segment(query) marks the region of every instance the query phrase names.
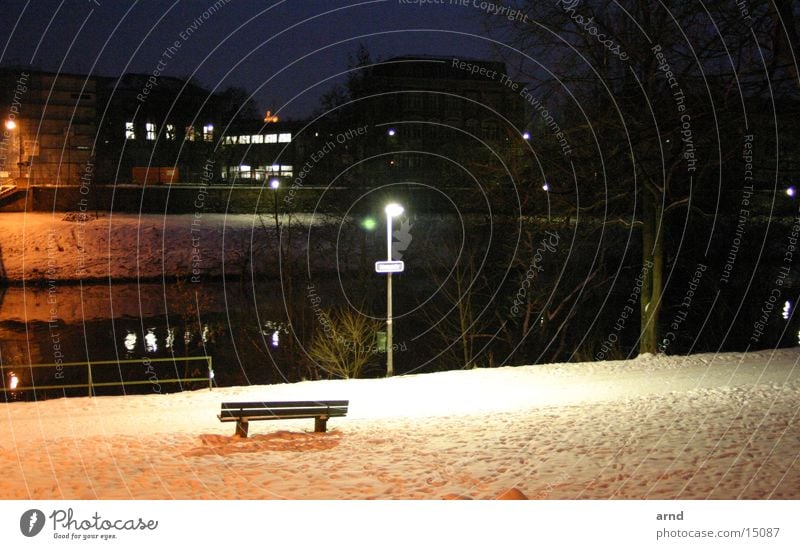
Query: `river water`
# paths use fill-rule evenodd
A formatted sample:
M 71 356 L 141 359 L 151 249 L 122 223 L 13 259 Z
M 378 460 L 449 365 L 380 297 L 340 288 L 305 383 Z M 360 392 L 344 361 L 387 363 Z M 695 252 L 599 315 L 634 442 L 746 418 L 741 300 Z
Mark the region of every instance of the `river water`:
M 99 361 L 132 361 L 124 364 L 97 365 L 92 368 L 93 382 L 151 381 L 137 386 L 96 388 L 96 395 L 171 391 L 207 387 L 208 383 L 177 384 L 163 381 L 180 377 L 206 377 L 207 369 L 204 361 L 186 361 L 185 357 L 212 356 L 216 386 L 285 382 L 320 377 L 305 353 L 315 331 L 320 332 L 323 313 L 344 305 L 380 320 L 385 312 L 385 279 L 372 273 L 370 280 L 324 280 L 295 282 L 268 280 L 255 283 L 223 280 L 189 283 L 60 284 L 56 288 L 12 286 L 0 289 L 0 356 L 4 386 L 8 388 L 12 376 L 17 378 L 19 387 L 79 384 L 87 383 L 87 367 L 67 365 L 74 362 Z M 17 392 L 13 398 L 38 399 L 88 394 L 86 387 Z M 395 298 L 396 314 L 401 317 L 412 307 L 408 298 Z M 376 353 L 374 376 L 385 361 L 385 353 Z M 358 299 L 364 295 L 381 296 L 373 303 Z M 56 364 L 46 368 L 30 368 L 29 364 Z M 395 336 L 404 349 L 410 347 Z M 173 359 L 165 363 L 154 359 Z

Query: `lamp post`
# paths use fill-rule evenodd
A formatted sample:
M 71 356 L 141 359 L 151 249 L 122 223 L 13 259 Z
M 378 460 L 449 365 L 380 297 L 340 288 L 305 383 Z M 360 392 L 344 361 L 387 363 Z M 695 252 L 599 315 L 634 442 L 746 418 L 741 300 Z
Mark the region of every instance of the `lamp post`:
M 19 178 L 23 177 L 22 176 L 22 164 L 23 152 L 21 131 L 19 131 L 19 127 L 15 120 L 11 119 L 7 119 L 5 122 L 5 128 L 9 131 L 13 131 L 17 130 L 18 144 L 18 162 Z
M 392 315 L 392 273 L 388 271 L 387 276 L 387 371 L 387 377 L 393 376 L 393 339 L 392 328 L 393 324 Z M 403 207 L 395 203 L 390 203 L 385 208 L 385 212 L 387 216 L 387 261 L 392 262 L 392 218 L 400 215 L 405 211 Z
M 274 200 L 274 217 L 276 229 L 276 235 L 279 235 L 280 229 L 279 225 L 278 208 L 278 196 L 277 196 L 280 183 L 278 179 L 275 178 L 270 181 L 270 186 L 274 192 L 273 196 Z

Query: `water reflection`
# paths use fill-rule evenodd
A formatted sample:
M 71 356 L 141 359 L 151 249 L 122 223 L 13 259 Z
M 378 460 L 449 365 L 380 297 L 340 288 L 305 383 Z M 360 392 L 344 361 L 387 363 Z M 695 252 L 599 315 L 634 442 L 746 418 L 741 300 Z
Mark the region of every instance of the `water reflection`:
M 146 353 L 153 353 L 157 352 L 158 348 L 157 340 L 156 336 L 154 332 L 156 328 L 148 328 L 148 333 L 144 336 L 145 348 Z
M 135 333 L 128 331 L 123 340 L 123 344 L 126 350 L 130 351 L 134 351 L 136 346 L 137 341 L 137 337 Z
M 278 282 L 264 282 L 256 288 L 212 282 L 187 288 L 178 284 L 60 285 L 54 294 L 46 289 L 9 287 L 0 303 L 0 362 L 6 389 L 10 384 L 9 371 L 13 367 L 19 386 L 54 386 L 87 383 L 86 367 L 30 368 L 28 364 L 44 364 L 132 360 L 130 364 L 92 367 L 93 383 L 148 379 L 155 374 L 160 379 L 191 377 L 199 367 L 199 377 L 205 376 L 206 364 L 186 358 L 212 356 L 217 384 L 221 386 L 296 381 L 308 377 L 303 351 L 305 342 L 313 331 L 313 317 L 306 315 L 294 323 L 289 323 L 282 289 Z M 52 398 L 65 395 L 86 395 L 85 388 L 72 391 L 43 391 L 35 398 Z M 54 347 L 53 332 L 58 334 L 58 349 Z M 115 394 L 116 388 L 96 394 Z M 153 359 L 173 359 L 165 363 Z M 337 295 L 335 288 L 326 295 Z

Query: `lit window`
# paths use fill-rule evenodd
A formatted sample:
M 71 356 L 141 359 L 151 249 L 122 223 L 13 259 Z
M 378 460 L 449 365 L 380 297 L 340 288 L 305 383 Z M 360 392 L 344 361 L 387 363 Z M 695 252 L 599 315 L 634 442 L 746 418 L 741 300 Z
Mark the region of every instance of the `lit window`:
M 246 165 L 239 165 L 238 169 L 240 176 L 245 177 L 250 177 L 251 167 L 252 166 Z
M 276 143 L 278 142 L 278 138 L 277 134 L 268 134 L 264 136 L 265 140 L 265 143 Z
M 133 140 L 136 139 L 135 134 L 134 123 L 132 122 L 126 122 L 125 125 L 125 138 L 129 140 Z
M 214 128 L 212 124 L 207 124 L 203 126 L 203 141 L 209 142 L 213 140 L 213 134 Z
M 240 144 L 250 144 L 250 136 L 248 135 L 241 135 L 238 140 Z
M 272 335 L 272 344 L 275 348 L 279 346 L 279 331 L 274 331 Z
M 283 176 L 291 177 L 293 174 L 293 166 L 291 165 L 281 165 L 280 168 L 280 175 Z
M 194 142 L 196 138 L 196 132 L 193 126 L 187 126 L 185 129 L 185 140 L 187 141 Z
M 282 133 L 278 135 L 278 142 L 282 143 L 286 143 L 291 142 L 291 133 Z
M 171 141 L 175 141 L 176 139 L 176 133 L 175 126 L 172 124 L 167 124 L 166 127 L 166 139 Z
M 146 132 L 146 140 L 152 141 L 156 139 L 156 127 L 154 123 L 147 123 L 145 124 Z
M 262 135 L 252 135 L 251 138 L 251 143 L 256 144 L 260 144 L 264 143 L 264 136 Z

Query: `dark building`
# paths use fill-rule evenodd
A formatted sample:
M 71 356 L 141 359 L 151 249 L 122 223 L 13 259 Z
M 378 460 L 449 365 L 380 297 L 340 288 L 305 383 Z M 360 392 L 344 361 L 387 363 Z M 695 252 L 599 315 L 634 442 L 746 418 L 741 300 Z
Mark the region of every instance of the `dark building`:
M 92 76 L 44 72 L 22 67 L 0 68 L 0 112 L 4 118 L 2 139 L 0 143 L 0 179 L 11 178 L 19 185 L 34 184 L 77 184 L 91 161 L 92 151 L 97 133 L 96 118 L 96 79 Z
M 214 155 L 223 113 L 219 110 L 218 98 L 194 83 L 173 77 L 142 74 L 127 74 L 117 78 L 98 78 L 98 136 L 96 177 L 98 183 L 175 183 L 181 181 L 198 181 L 202 176 L 204 167 Z
M 261 186 L 277 180 L 281 187 L 373 187 L 396 181 L 420 182 L 435 187 L 459 183 L 464 173 L 453 163 L 502 140 L 519 139 L 526 125 L 525 103 L 518 86 L 507 78 L 504 63 L 436 57 L 400 57 L 360 70 L 348 85 L 347 99 L 311 123 L 283 121 L 272 115 L 260 115 L 243 90 L 231 89 L 214 93 L 193 82 L 163 75 L 131 74 L 113 77 L 56 74 L 13 68 L 0 70 L 6 124 L 0 149 L 0 176 L 23 182 L 66 185 L 111 184 L 219 183 Z
M 454 163 L 471 157 L 474 152 L 503 140 L 520 139 L 526 128 L 526 102 L 520 93 L 521 85 L 508 79 L 504 63 L 489 61 L 417 56 L 394 58 L 363 69 L 348 84 L 348 103 L 337 106 L 320 120 L 319 131 L 312 133 L 330 137 L 339 132 L 365 126 L 369 136 L 354 152 L 361 161 L 356 168 L 348 158 L 336 165 L 328 165 L 329 177 L 371 185 L 404 180 L 424 183 L 435 187 L 460 183 L 464 174 Z M 347 170 L 349 177 L 344 177 L 340 170 Z

